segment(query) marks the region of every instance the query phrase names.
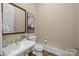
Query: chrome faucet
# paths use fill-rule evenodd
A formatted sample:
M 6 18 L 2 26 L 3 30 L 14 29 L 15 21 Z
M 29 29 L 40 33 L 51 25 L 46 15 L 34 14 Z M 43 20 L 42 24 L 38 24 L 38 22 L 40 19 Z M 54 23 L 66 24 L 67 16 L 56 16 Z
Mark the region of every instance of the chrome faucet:
M 27 38 L 27 36 L 23 35 L 22 35 L 20 40 L 25 39 L 23 38 Z

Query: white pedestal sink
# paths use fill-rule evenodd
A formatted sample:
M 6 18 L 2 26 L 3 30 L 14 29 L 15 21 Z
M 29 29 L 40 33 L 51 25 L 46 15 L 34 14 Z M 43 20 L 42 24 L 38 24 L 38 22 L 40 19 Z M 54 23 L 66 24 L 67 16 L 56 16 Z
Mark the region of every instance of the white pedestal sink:
M 10 45 L 7 47 L 3 48 L 3 51 L 6 56 L 16 56 L 22 53 L 23 52 L 24 52 L 29 49 L 33 47 L 33 46 L 37 43 L 29 40 L 24 40 L 16 44 L 14 43 Z

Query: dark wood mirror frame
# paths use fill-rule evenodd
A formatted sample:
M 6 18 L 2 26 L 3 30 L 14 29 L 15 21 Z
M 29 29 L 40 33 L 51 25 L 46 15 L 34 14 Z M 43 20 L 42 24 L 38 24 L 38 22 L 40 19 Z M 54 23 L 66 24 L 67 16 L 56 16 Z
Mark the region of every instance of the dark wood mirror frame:
M 7 3 L 10 4 L 24 11 L 25 13 L 25 31 L 24 32 L 20 32 L 8 33 L 3 33 L 3 29 L 2 32 L 3 35 L 15 34 L 19 34 L 26 33 L 27 29 L 26 31 L 27 25 L 26 27 L 27 23 L 26 25 L 27 21 L 27 17 L 26 10 L 12 3 Z M 1 7 L 2 15 L 2 24 L 3 22 L 3 3 L 1 3 Z

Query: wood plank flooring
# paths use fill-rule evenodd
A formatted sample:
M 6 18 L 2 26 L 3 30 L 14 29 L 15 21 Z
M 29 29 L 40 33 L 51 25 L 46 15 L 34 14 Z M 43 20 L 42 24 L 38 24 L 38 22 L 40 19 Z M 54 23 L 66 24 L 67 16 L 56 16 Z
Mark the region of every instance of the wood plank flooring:
M 42 51 L 44 57 L 45 56 L 57 56 L 57 55 L 52 53 L 45 50 Z M 30 56 L 35 56 L 37 55 L 33 54 L 33 50 L 29 53 L 27 54 Z

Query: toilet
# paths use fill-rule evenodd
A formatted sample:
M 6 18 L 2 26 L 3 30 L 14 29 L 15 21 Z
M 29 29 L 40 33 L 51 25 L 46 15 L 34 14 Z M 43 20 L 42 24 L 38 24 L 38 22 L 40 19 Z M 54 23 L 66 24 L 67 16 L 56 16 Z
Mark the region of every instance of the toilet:
M 33 50 L 33 54 L 35 54 L 37 56 L 42 56 L 43 55 L 42 52 L 44 49 L 43 45 L 39 43 L 38 42 L 35 46 L 34 44 Z M 29 40 L 36 42 L 36 36 L 29 36 L 29 38 L 28 36 Z

